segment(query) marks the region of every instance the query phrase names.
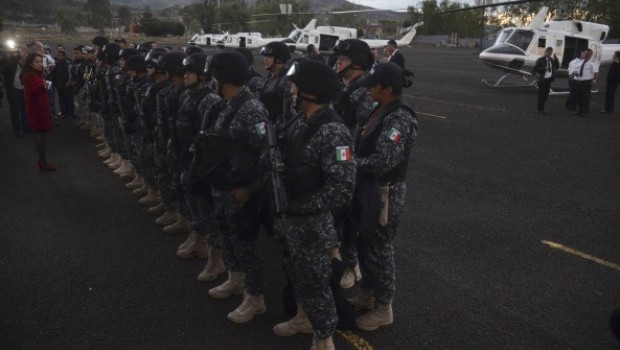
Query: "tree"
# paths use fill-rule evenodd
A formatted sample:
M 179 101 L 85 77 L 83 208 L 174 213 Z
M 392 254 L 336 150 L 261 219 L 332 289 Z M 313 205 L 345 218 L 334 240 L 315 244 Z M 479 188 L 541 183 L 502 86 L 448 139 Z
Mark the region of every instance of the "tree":
M 76 32 L 75 28 L 81 23 L 84 13 L 76 8 L 60 7 L 55 10 L 54 13 L 59 26 L 62 34 L 72 35 Z
M 295 23 L 301 26 L 309 21 L 313 17 L 306 15 L 298 15 L 294 13 L 309 12 L 309 3 L 306 1 L 297 1 L 294 0 L 285 2 L 292 4 L 292 15 L 276 15 L 270 18 L 266 17 L 259 18 L 259 20 L 269 20 L 266 22 L 260 22 L 253 24 L 254 28 L 264 34 L 271 36 L 279 36 L 288 35 L 292 29 L 292 24 Z M 258 0 L 252 12 L 256 14 L 280 14 L 280 9 L 279 4 L 283 2 L 280 0 Z
M 127 6 L 120 6 L 117 11 L 118 15 L 118 21 L 120 26 L 124 26 L 126 28 L 130 26 L 133 17 L 131 9 Z
M 243 31 L 247 31 L 247 24 L 251 19 L 248 7 L 243 0 L 234 0 L 232 1 L 228 1 L 220 5 L 216 14 L 215 19 L 216 23 L 229 23 L 222 25 L 222 29 L 234 32 Z
M 109 0 L 87 0 L 85 5 L 85 9 L 87 14 L 87 20 L 90 25 L 99 30 L 100 34 L 104 34 L 104 27 L 111 22 L 112 15 Z

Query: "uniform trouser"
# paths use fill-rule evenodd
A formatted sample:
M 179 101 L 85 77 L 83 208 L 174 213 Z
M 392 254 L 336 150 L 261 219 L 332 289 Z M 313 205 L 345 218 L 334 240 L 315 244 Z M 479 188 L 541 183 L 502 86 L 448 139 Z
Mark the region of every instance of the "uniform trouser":
M 340 242 L 340 252 L 342 260 L 346 267 L 353 268 L 358 263 L 357 248 L 357 234 L 346 214 L 347 208 L 342 208 L 333 212 L 336 231 Z
M 363 275 L 362 284 L 362 288 L 371 290 L 374 297 L 382 304 L 388 304 L 392 302 L 395 291 L 395 272 L 394 249 L 392 243 L 397 231 L 399 218 L 402 212 L 406 193 L 406 184 L 403 182 L 399 182 L 390 187 L 389 200 L 388 208 L 389 208 L 387 225 L 384 227 L 379 224 L 375 231 L 369 233 L 361 232 L 359 240 L 359 253 L 360 265 Z
M 565 104 L 565 107 L 569 110 L 575 110 L 577 105 L 577 84 L 576 84 L 574 79 L 569 79 L 569 95 Z
M 187 191 L 185 198 L 189 212 L 189 218 L 191 230 L 207 238 L 207 242 L 212 246 L 218 247 L 222 247 L 222 236 L 221 232 L 218 232 L 219 226 L 215 219 L 214 206 L 210 188 L 201 189 L 195 189 L 192 191 Z
M 71 87 L 65 86 L 57 86 L 56 89 L 58 94 L 58 98 L 60 106 L 60 110 L 62 114 L 66 117 L 72 118 L 74 114 L 73 91 Z
M 337 240 L 332 213 L 326 211 L 310 215 L 296 216 L 291 215 L 275 219 L 275 229 L 278 235 L 282 235 L 285 239 L 288 250 L 288 268 L 291 272 L 289 276 L 292 280 L 298 301 L 302 306 L 313 327 L 313 338 L 318 339 L 323 339 L 332 335 L 337 327 L 338 319 L 330 283 L 332 271 L 332 265 L 329 250 L 337 246 Z
M 539 80 L 538 85 L 537 111 L 542 112 L 544 111 L 544 106 L 548 98 L 550 92 L 551 84 L 551 79 L 542 79 L 544 80 Z
M 591 91 L 591 80 L 587 80 L 583 81 L 576 81 L 577 86 L 578 98 L 578 110 L 579 114 L 585 114 L 585 115 L 589 114 L 590 101 Z
M 156 188 L 157 182 L 157 173 L 155 163 L 155 146 L 153 140 L 147 137 L 143 137 L 141 141 L 142 149 L 141 148 L 140 158 L 142 165 L 143 172 L 141 173 L 149 186 Z
M 216 215 L 222 234 L 222 245 L 225 255 L 225 264 L 230 272 L 245 272 L 245 286 L 248 293 L 255 296 L 263 294 L 265 286 L 262 262 L 259 252 L 258 237 L 261 221 L 261 211 L 266 195 L 265 190 L 260 190 L 253 194 L 250 199 L 243 207 L 239 207 L 232 197 L 230 191 L 212 189 Z
M 608 83 L 606 87 L 605 107 L 605 111 L 611 113 L 613 113 L 615 108 L 615 95 L 618 88 L 618 84 L 610 84 Z
M 8 97 L 10 108 L 11 123 L 13 131 L 17 131 L 16 132 L 29 130 L 26 109 L 24 94 L 24 90 L 12 87 L 8 92 L 9 96 Z

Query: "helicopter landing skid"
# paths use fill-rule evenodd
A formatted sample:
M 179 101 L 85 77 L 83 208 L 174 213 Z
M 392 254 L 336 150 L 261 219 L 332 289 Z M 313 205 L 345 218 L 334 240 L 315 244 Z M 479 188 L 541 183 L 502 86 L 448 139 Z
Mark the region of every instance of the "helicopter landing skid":
M 506 88 L 525 87 L 529 87 L 536 86 L 536 80 L 529 82 L 528 78 L 524 75 L 521 75 L 523 79 L 523 80 L 527 82 L 527 84 L 520 85 L 518 84 L 508 84 L 502 85 L 502 82 L 507 78 L 512 75 L 514 74 L 512 73 L 507 73 L 499 78 L 498 80 L 493 83 L 483 78 L 482 81 L 487 87 L 496 88 Z

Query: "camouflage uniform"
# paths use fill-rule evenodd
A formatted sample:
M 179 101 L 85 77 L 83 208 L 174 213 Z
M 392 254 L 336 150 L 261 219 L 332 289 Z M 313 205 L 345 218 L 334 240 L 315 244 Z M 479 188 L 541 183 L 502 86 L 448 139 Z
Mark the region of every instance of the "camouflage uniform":
M 185 89 L 180 97 L 180 106 L 176 123 L 176 130 L 179 147 L 177 151 L 178 169 L 178 173 L 186 172 L 192 159 L 192 154 L 190 148 L 201 128 L 203 114 L 200 111 L 200 106 L 208 96 L 208 101 L 220 101 L 219 97 L 204 83 L 200 83 L 195 86 Z M 193 192 L 184 187 L 183 191 L 191 228 L 200 235 L 206 235 L 209 231 L 207 227 L 208 221 L 205 213 L 211 212 L 212 206 L 211 196 Z
M 158 97 L 160 100 L 160 111 L 159 115 L 160 121 L 160 128 L 158 146 L 159 153 L 158 172 L 158 178 L 160 189 L 160 195 L 166 207 L 175 209 L 177 211 L 181 211 L 179 193 L 177 190 L 179 186 L 174 176 L 174 171 L 176 163 L 176 149 L 173 145 L 176 141 L 176 135 L 173 134 L 179 107 L 179 98 L 184 88 L 171 85 L 159 91 Z
M 158 120 L 157 101 L 159 92 L 171 83 L 167 80 L 163 80 L 149 86 L 144 95 L 143 103 L 144 117 L 143 119 L 144 127 L 143 139 L 146 147 L 145 155 L 150 160 L 145 167 L 143 175 L 147 181 L 149 185 L 159 188 L 157 177 L 157 167 L 158 163 L 157 152 L 157 146 L 158 134 L 160 131 L 160 125 Z
M 248 293 L 255 296 L 262 295 L 264 290 L 264 280 L 258 246 L 258 235 L 260 224 L 260 213 L 265 204 L 265 185 L 268 174 L 267 168 L 265 130 L 268 120 L 268 115 L 265 108 L 251 93 L 247 87 L 227 103 L 215 122 L 212 131 L 216 133 L 223 133 L 229 142 L 238 142 L 245 143 L 247 147 L 259 157 L 257 173 L 254 179 L 246 185 L 231 184 L 230 188 L 225 188 L 215 185 L 212 191 L 216 214 L 224 233 L 223 240 L 226 267 L 232 272 L 245 272 L 245 287 Z M 242 187 L 251 195 L 250 199 L 241 209 L 232 197 L 230 190 Z M 235 114 L 229 127 L 225 127 L 231 113 Z M 239 106 L 243 94 L 251 97 Z
M 130 78 L 120 67 L 117 62 L 108 69 L 106 76 L 106 82 L 108 93 L 106 97 L 106 102 L 107 106 L 103 108 L 107 111 L 105 119 L 111 134 L 112 143 L 111 147 L 113 152 L 120 154 L 123 159 L 130 160 L 130 155 L 127 141 L 122 123 L 121 111 L 125 103 L 126 85 L 130 82 Z
M 374 102 L 368 93 L 368 89 L 360 85 L 359 82 L 365 75 L 362 75 L 344 87 L 342 92 L 334 101 L 334 108 L 341 117 L 354 138 L 357 133 L 358 125 L 363 122 L 369 116 L 373 109 Z M 350 225 L 346 222 L 344 212 L 345 209 L 334 210 L 335 222 L 341 243 L 340 251 L 343 263 L 348 267 L 353 268 L 357 263 L 357 257 L 355 232 L 351 232 Z
M 141 114 L 141 106 L 137 105 L 142 103 L 144 94 L 152 83 L 152 81 L 148 75 L 144 74 L 128 84 L 126 90 L 125 109 L 126 123 L 124 129 L 129 140 L 131 159 L 132 164 L 138 173 L 143 175 L 145 171 L 145 166 L 148 160 L 146 152 L 146 145 L 143 139 L 145 134 L 144 125 L 144 120 L 145 116 Z
M 252 68 L 250 68 L 249 78 L 246 84 L 248 88 L 255 96 L 259 96 L 260 93 L 264 85 L 265 81 L 265 79 L 258 73 Z
M 286 76 L 286 70 L 282 69 L 277 75 L 270 74 L 264 81 L 259 98 L 262 103 L 263 103 L 269 114 L 270 121 L 273 123 L 282 123 L 281 117 L 284 115 L 284 108 L 285 100 L 290 101 L 290 82 Z
M 352 139 L 348 130 L 333 110 L 329 106 L 325 106 L 308 119 L 304 116 L 294 130 L 284 153 L 284 162 L 288 170 L 283 173 L 289 202 L 289 208 L 285 216 L 277 218 L 275 224 L 276 232 L 285 238 L 287 245 L 291 274 L 297 297 L 313 327 L 313 337 L 318 340 L 330 337 L 336 329 L 338 320 L 330 283 L 332 264 L 329 251 L 338 245 L 333 218 L 331 211 L 350 201 L 353 191 L 355 175 L 355 162 L 351 159 Z M 293 169 L 305 169 L 307 166 L 319 171 L 321 177 L 311 180 L 306 178 L 303 182 L 316 184 L 302 190 L 290 180 Z M 308 140 L 307 131 L 314 125 L 315 131 Z
M 399 217 L 403 209 L 406 192 L 405 176 L 410 152 L 414 144 L 417 134 L 417 123 L 415 115 L 412 111 L 401 106 L 391 112 L 388 106 L 383 107 L 383 112 L 381 107 L 376 108 L 361 129 L 356 143 L 357 161 L 357 171 L 359 177 L 369 177 L 378 180 L 380 185 L 385 185 L 389 186 L 388 218 L 386 227 L 379 224 L 374 232 L 360 232 L 359 244 L 360 264 L 363 273 L 362 288 L 371 290 L 376 300 L 383 304 L 391 304 L 395 290 L 395 273 L 394 250 L 392 243 L 397 231 Z M 400 103 L 397 99 L 394 104 Z

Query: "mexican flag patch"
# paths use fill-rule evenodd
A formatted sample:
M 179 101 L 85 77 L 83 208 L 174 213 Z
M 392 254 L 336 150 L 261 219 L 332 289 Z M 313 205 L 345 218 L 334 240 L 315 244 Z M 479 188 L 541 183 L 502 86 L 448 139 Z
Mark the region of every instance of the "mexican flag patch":
M 259 123 L 255 124 L 255 128 L 257 135 L 261 136 L 266 134 L 266 123 L 264 122 Z
M 387 136 L 388 138 L 396 143 L 400 142 L 401 134 L 397 129 L 394 128 L 390 128 L 387 132 Z
M 347 161 L 351 160 L 351 154 L 349 146 L 340 146 L 336 147 L 336 159 L 339 161 Z

